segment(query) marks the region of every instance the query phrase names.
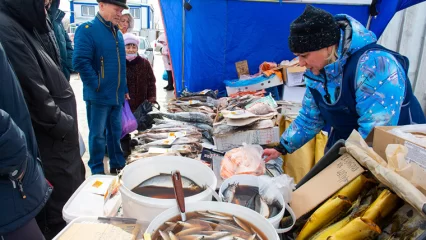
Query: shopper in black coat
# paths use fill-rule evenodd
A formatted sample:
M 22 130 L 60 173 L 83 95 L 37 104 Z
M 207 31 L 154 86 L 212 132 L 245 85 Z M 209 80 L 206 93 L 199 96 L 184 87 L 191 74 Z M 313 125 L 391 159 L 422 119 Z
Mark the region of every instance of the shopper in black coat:
M 47 21 L 47 10 L 51 1 L 35 0 L 1 0 L 0 5 L 0 40 L 20 83 L 31 117 L 46 177 L 52 184 L 54 188 L 53 192 L 43 211 L 39 215 L 37 220 L 47 239 L 51 238 L 66 225 L 62 217 L 62 208 L 75 191 L 84 180 L 85 176 L 85 169 L 79 151 L 79 145 L 76 100 L 72 89 L 57 63 L 57 59 L 52 59 L 51 55 L 56 56 L 56 51 L 52 46 L 53 40 L 43 41 L 48 36 L 52 36 Z

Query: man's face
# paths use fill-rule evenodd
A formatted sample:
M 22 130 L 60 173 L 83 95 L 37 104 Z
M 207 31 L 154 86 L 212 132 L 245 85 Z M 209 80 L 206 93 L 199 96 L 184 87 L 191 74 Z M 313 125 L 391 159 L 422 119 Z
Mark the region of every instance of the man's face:
M 115 25 L 118 25 L 120 21 L 120 19 L 122 15 L 122 11 L 124 10 L 122 7 L 112 4 L 105 3 L 101 2 L 100 4 L 99 2 L 100 12 L 101 14 L 104 19 L 111 22 Z

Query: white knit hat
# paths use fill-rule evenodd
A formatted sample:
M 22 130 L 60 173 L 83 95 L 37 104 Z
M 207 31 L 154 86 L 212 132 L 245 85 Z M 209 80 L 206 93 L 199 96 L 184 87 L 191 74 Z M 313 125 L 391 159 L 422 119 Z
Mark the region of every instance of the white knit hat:
M 139 46 L 140 41 L 138 37 L 135 34 L 131 33 L 125 33 L 123 36 L 125 44 L 125 45 L 132 44 L 136 44 L 134 45 Z

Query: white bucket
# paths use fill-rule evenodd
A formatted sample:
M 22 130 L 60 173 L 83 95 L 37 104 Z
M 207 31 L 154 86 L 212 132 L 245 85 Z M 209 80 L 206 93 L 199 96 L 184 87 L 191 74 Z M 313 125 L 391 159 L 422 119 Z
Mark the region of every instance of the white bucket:
M 123 175 L 121 179 L 122 183 L 120 190 L 122 196 L 123 212 L 124 217 L 136 218 L 141 221 L 150 221 L 166 209 L 177 206 L 176 199 L 159 199 L 142 196 L 131 191 L 131 190 L 142 182 L 161 173 L 166 173 L 170 174 L 173 171 L 179 170 L 181 175 L 190 179 L 200 186 L 210 186 L 206 190 L 198 194 L 185 198 L 185 202 L 192 203 L 202 201 L 212 201 L 212 189 L 216 189 L 217 180 L 212 170 L 200 161 L 184 157 L 170 156 L 158 156 L 137 161 L 126 166 L 123 170 Z
M 224 181 L 220 187 L 219 192 L 219 196 L 222 202 L 224 197 L 223 193 L 227 188 L 229 184 L 237 183 L 241 185 L 259 187 L 259 181 L 264 181 L 257 176 L 249 175 L 234 175 Z M 295 215 L 292 210 L 285 201 L 281 193 L 276 189 L 276 193 L 277 200 L 283 207 L 281 211 L 277 215 L 267 220 L 276 228 L 278 233 L 283 233 L 289 231 L 293 225 L 291 227 L 283 229 L 279 229 L 280 222 L 284 216 L 286 208 L 288 210 L 293 219 L 295 219 Z M 271 186 L 272 190 L 274 188 Z M 233 204 L 236 205 L 238 204 Z M 295 220 L 293 223 L 294 224 Z
M 198 202 L 196 203 L 185 204 L 186 212 L 201 211 L 215 211 L 227 214 L 233 215 L 248 222 L 255 226 L 265 235 L 267 240 L 279 240 L 279 237 L 276 231 L 270 222 L 269 223 L 266 219 L 256 212 L 248 208 L 233 204 L 220 202 Z M 163 212 L 154 219 L 147 228 L 146 233 L 154 234 L 157 229 L 167 221 L 181 214 L 177 207 L 173 207 Z

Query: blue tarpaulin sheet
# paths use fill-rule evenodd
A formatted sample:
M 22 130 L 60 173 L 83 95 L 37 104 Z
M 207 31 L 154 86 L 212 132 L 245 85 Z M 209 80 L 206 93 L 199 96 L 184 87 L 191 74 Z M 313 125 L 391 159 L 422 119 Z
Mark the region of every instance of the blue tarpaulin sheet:
M 185 12 L 185 26 L 184 45 L 182 36 L 183 28 L 183 0 L 160 0 L 164 23 L 169 46 L 176 88 L 178 94 L 184 89 L 191 91 L 199 91 L 205 89 L 217 89 L 221 91 L 225 89 L 224 80 L 237 79 L 235 63 L 242 60 L 248 60 L 250 75 L 258 72 L 259 65 L 265 61 L 281 62 L 283 60 L 290 60 L 295 57 L 288 48 L 289 24 L 302 13 L 306 4 L 299 3 L 242 1 L 234 0 L 191 0 L 192 9 Z M 420 0 L 378 0 L 379 16 L 371 21 L 371 28 L 379 37 L 388 23 L 396 12 L 404 8 L 420 2 Z M 369 5 L 347 5 L 313 4 L 335 14 L 344 13 L 350 15 L 366 26 L 369 15 Z M 185 59 L 183 65 L 182 58 L 183 47 Z M 184 70 L 184 81 L 182 81 L 182 70 Z

